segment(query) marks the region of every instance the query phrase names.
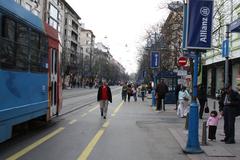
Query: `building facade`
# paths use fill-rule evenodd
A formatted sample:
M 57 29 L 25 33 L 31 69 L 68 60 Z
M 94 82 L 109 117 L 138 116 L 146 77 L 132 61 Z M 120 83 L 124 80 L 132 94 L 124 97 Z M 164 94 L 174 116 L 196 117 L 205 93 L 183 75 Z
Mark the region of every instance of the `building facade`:
M 225 38 L 226 34 L 226 24 L 229 24 L 238 18 L 240 18 L 240 0 L 220 0 L 214 2 L 215 4 L 214 8 L 213 21 L 212 41 L 213 49 L 202 55 L 203 63 L 204 64 L 203 69 L 203 76 L 208 78 L 203 78 L 203 82 L 207 87 L 207 94 L 213 98 L 219 90 L 224 87 L 225 76 L 225 58 L 222 57 L 222 43 Z M 240 33 L 230 33 L 229 68 L 229 73 L 228 78 L 230 83 L 232 83 L 234 89 L 238 89 L 240 86 Z
M 83 59 L 83 77 L 91 77 L 95 75 L 92 75 L 92 68 L 94 60 L 95 57 L 93 56 L 94 52 L 95 37 L 94 33 L 90 30 L 83 28 L 81 28 L 80 38 L 81 48 L 81 52 Z

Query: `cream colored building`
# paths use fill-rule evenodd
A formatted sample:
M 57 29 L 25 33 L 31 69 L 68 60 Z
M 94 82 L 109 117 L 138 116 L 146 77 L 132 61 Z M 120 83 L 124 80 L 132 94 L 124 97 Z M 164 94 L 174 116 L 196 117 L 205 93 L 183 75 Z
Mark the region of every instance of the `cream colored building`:
M 208 95 L 212 96 L 214 97 L 216 92 L 220 89 L 224 87 L 224 68 L 225 58 L 222 57 L 222 43 L 225 39 L 226 33 L 226 24 L 229 24 L 238 18 L 240 18 L 240 0 L 219 0 L 214 2 L 215 6 L 214 5 L 213 26 L 212 39 L 213 50 L 209 51 L 205 54 L 203 54 L 204 71 L 203 76 L 206 76 L 205 81 L 207 87 Z M 230 42 L 229 65 L 229 81 L 233 84 L 234 88 L 237 88 L 238 82 L 240 86 L 240 33 L 230 33 Z

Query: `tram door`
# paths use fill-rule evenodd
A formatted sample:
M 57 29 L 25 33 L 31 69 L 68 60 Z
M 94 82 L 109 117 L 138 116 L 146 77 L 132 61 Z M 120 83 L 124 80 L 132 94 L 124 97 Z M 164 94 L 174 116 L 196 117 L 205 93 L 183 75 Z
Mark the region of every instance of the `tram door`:
M 58 82 L 57 73 L 57 65 L 58 63 L 57 50 L 53 48 L 51 50 L 51 70 L 50 74 L 51 82 L 50 81 L 51 85 L 51 91 L 50 108 L 50 112 L 51 116 L 53 116 L 57 114 L 57 80 Z

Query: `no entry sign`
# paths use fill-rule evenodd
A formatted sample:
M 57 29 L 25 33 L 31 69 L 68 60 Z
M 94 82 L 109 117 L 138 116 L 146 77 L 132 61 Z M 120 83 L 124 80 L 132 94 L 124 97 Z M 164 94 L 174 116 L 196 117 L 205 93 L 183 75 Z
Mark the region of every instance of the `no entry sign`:
M 179 65 L 181 66 L 185 66 L 187 63 L 187 58 L 183 57 L 179 57 L 178 62 Z

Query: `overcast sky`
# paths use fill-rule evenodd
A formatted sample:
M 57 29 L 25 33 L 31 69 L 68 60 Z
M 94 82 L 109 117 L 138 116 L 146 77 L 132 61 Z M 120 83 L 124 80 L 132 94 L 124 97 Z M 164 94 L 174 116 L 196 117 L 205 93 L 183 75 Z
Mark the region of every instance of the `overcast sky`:
M 141 42 L 142 37 L 144 36 L 145 32 L 150 26 L 155 24 L 166 19 L 168 11 L 167 9 L 160 9 L 160 6 L 164 6 L 166 0 L 66 0 L 79 15 L 81 18 L 81 23 L 85 23 L 85 28 L 92 30 L 96 37 L 95 42 L 102 42 L 110 48 L 110 51 L 114 58 L 120 62 L 126 69 L 127 73 L 132 73 L 136 72 L 137 68 L 137 48 Z

